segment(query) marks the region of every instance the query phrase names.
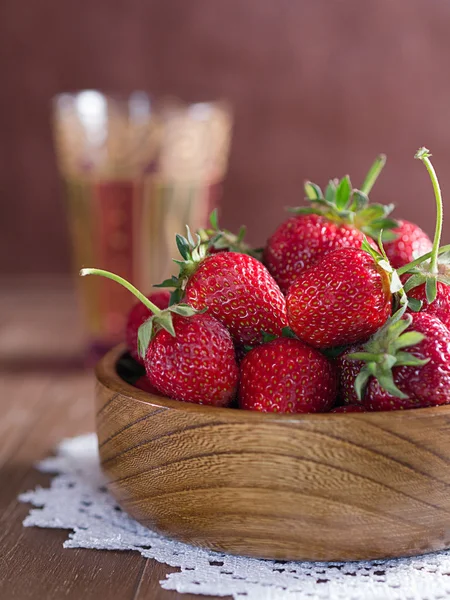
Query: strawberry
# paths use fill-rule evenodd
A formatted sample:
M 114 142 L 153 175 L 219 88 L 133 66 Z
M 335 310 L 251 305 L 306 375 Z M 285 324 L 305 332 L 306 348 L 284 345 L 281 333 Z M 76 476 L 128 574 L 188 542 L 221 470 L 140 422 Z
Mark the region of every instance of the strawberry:
M 143 323 L 152 316 L 152 313 L 147 306 L 141 302 L 137 302 L 129 312 L 126 325 L 125 336 L 127 346 L 129 352 L 134 359 L 141 364 L 143 364 L 143 359 L 139 356 L 138 349 L 138 330 Z M 150 301 L 160 309 L 165 309 L 169 306 L 170 294 L 166 291 L 161 290 L 146 296 Z
M 307 199 L 311 202 L 311 206 L 292 210 L 298 214 L 281 224 L 268 241 L 264 251 L 264 262 L 285 295 L 290 286 L 303 271 L 318 262 L 328 253 L 341 248 L 348 247 L 360 249 L 365 235 L 369 236 L 368 241 L 376 248 L 375 244 L 371 238 L 377 237 L 381 230 L 384 230 L 384 240 L 394 237 L 389 230 L 397 225 L 396 221 L 386 218 L 393 209 L 393 205 L 385 206 L 378 204 L 369 204 L 368 194 L 385 161 L 385 156 L 380 156 L 372 167 L 360 191 L 352 188 L 349 177 L 330 181 L 325 193 L 315 184 L 307 181 L 305 188 Z
M 345 406 L 340 406 L 335 408 L 330 411 L 332 413 L 340 413 L 361 412 L 367 412 L 367 410 L 360 404 L 349 404 Z
M 398 226 L 391 231 L 398 237 L 395 239 L 384 243 L 384 249 L 391 265 L 396 269 L 405 265 L 415 259 L 431 251 L 432 247 L 432 242 L 426 233 L 418 226 L 406 220 L 398 220 Z
M 224 326 L 208 314 L 197 314 L 187 318 L 174 314 L 173 321 L 175 337 L 163 329 L 159 330 L 150 343 L 145 358 L 145 366 L 148 379 L 160 392 L 169 397 L 189 402 L 219 406 L 228 406 L 235 396 L 238 378 L 238 368 L 236 363 L 234 349 L 230 335 Z
M 296 339 L 282 337 L 263 344 L 253 349 L 246 355 L 241 364 L 241 378 L 239 392 L 239 406 L 244 409 L 265 412 L 300 413 L 326 412 L 333 404 L 336 396 L 337 382 L 335 369 L 331 362 L 319 352 Z
M 377 254 L 367 245 L 364 246 L 374 255 L 364 250 L 349 248 L 337 250 L 325 256 L 320 263 L 304 271 L 290 288 L 287 297 L 287 310 L 290 327 L 300 339 L 317 348 L 326 348 L 351 344 L 367 339 L 386 322 L 391 313 L 392 295 L 390 289 L 390 275 L 376 258 Z
M 232 252 L 221 252 L 211 255 L 206 255 L 206 250 L 199 237 L 195 244 L 188 230 L 188 240 L 178 234 L 177 241 L 183 261 L 176 261 L 180 266 L 180 275 L 162 283 L 160 287 L 174 287 L 173 300 L 182 299 L 197 311 L 205 310 L 226 326 L 237 346 L 261 344 L 263 331 L 271 334 L 280 335 L 283 327 L 287 326 L 286 301 L 278 286 L 262 263 L 249 255 Z
M 365 346 L 354 351 L 348 351 L 338 359 L 340 374 L 340 388 L 346 399 L 352 403 L 357 399 L 369 410 L 393 410 L 426 407 L 450 403 L 450 331 L 434 316 L 424 313 L 405 314 L 399 321 L 402 308 L 383 328 L 379 330 Z M 403 350 L 408 346 L 408 351 Z
M 138 334 L 139 354 L 144 357 L 144 365 L 149 383 L 162 394 L 182 401 L 219 406 L 225 406 L 231 403 L 235 396 L 238 382 L 239 370 L 236 362 L 235 351 L 230 334 L 224 326 L 211 316 L 203 313 L 199 314 L 191 307 L 185 304 L 173 304 L 164 310 L 160 309 L 126 280 L 110 272 L 97 269 L 82 269 L 80 275 L 99 275 L 112 279 L 125 287 L 137 297 L 149 310 L 153 315 L 140 326 Z

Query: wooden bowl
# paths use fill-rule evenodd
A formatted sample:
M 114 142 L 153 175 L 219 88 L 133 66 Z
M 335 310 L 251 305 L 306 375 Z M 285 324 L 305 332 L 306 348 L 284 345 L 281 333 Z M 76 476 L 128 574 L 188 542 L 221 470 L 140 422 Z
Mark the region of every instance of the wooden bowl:
M 406 556 L 450 548 L 450 406 L 394 412 L 302 415 L 290 416 L 202 406 L 180 402 L 142 392 L 125 381 L 131 375 L 123 356 L 126 350 L 121 346 L 113 349 L 97 366 L 97 427 L 102 468 L 108 478 L 110 490 L 125 511 L 142 523 L 168 536 L 194 545 L 228 553 L 274 559 L 341 561 Z

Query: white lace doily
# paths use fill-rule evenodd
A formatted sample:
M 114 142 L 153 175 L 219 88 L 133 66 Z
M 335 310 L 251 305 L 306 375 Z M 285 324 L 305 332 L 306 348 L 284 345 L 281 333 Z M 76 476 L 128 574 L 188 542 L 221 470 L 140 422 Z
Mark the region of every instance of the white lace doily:
M 63 546 L 108 550 L 132 550 L 140 552 L 143 556 L 182 569 L 179 573 L 169 574 L 161 584 L 163 588 L 186 593 L 222 596 L 231 596 L 236 600 L 382 600 L 436 600 L 450 597 L 450 551 L 415 558 L 372 562 L 344 563 L 308 563 L 269 561 L 230 556 L 202 550 L 164 538 L 137 523 L 119 508 L 104 486 L 104 478 L 99 468 L 96 435 L 90 434 L 61 442 L 56 456 L 45 460 L 38 465 L 41 471 L 56 474 L 49 489 L 39 488 L 21 495 L 20 500 L 35 505 L 23 525 L 74 530 Z

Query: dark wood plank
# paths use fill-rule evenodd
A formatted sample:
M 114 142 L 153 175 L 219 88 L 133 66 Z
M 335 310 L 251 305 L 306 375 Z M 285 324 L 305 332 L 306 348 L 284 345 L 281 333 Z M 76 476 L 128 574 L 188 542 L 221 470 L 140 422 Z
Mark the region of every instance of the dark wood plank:
M 31 507 L 18 503 L 15 499 L 18 492 L 33 488 L 37 485 L 48 486 L 51 476 L 38 473 L 29 465 L 17 463 L 0 471 L 0 481 L 10 481 L 9 494 L 13 493 L 13 499 L 3 512 L 4 517 L 0 534 L 0 599 L 23 600 L 41 598 L 48 600 L 57 600 L 61 598 L 90 600 L 102 597 L 108 600 L 182 600 L 194 600 L 195 596 L 163 590 L 158 582 L 168 573 L 178 570 L 143 558 L 136 552 L 121 552 L 80 549 L 63 549 L 63 543 L 68 535 L 67 531 L 32 528 L 23 528 L 22 522 Z M 5 503 L 3 488 L 0 494 L 1 505 Z M 207 600 L 213 598 L 202 596 Z
M 19 280 L 13 285 L 1 290 L 0 297 L 0 443 L 0 600 L 58 600 L 62 599 L 85 600 L 192 600 L 199 597 L 162 590 L 159 583 L 172 568 L 144 558 L 136 552 L 118 552 L 62 548 L 68 535 L 67 531 L 23 527 L 22 522 L 31 507 L 17 501 L 18 494 L 38 486 L 48 487 L 51 477 L 38 472 L 34 466 L 37 461 L 52 453 L 54 447 L 61 439 L 94 430 L 94 414 L 93 373 L 80 368 L 80 332 L 75 315 L 71 286 L 64 281 L 52 286 L 51 280 L 44 286 Z
M 28 507 L 16 503 L 10 512 L 8 521 L 4 523 L 0 543 L 2 550 L 0 557 L 0 597 L 9 600 L 22 600 L 33 599 L 58 600 L 62 598 L 70 600 L 96 600 L 101 597 L 110 600 L 132 600 L 140 581 L 145 562 L 136 552 L 119 552 L 78 549 L 63 549 L 62 545 L 67 536 L 67 531 L 50 530 L 34 528 L 22 528 L 22 521 L 28 512 Z M 31 482 L 31 478 L 26 481 Z

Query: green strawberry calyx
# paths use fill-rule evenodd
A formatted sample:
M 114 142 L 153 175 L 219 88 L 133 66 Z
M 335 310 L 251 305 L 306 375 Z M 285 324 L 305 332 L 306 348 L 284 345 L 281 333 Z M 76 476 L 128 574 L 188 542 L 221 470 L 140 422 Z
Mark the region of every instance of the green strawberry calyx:
M 382 388 L 392 395 L 401 398 L 408 398 L 395 384 L 392 371 L 393 367 L 406 366 L 424 366 L 430 359 L 421 359 L 403 349 L 419 344 L 426 337 L 417 331 L 406 331 L 412 323 L 412 316 L 405 313 L 407 305 L 403 304 L 373 336 L 369 341 L 365 343 L 360 351 L 350 353 L 344 358 L 354 361 L 362 361 L 364 364 L 355 380 L 355 389 L 358 399 L 361 401 L 370 378 L 375 377 Z
M 378 238 L 380 231 L 383 231 L 383 240 L 388 241 L 396 239 L 396 234 L 391 230 L 398 226 L 398 222 L 388 217 L 394 208 L 393 204 L 386 205 L 374 203 L 370 204 L 368 195 L 386 162 L 386 155 L 380 154 L 371 167 L 360 189 L 353 188 L 348 174 L 341 179 L 331 179 L 324 191 L 316 184 L 306 180 L 304 188 L 306 196 L 306 200 L 310 202 L 310 206 L 288 209 L 294 214 L 319 214 L 336 223 L 352 226 L 374 239 Z
M 209 243 L 203 241 L 199 233 L 195 234 L 195 240 L 188 226 L 186 226 L 187 232 L 187 237 L 176 234 L 176 243 L 182 259 L 172 259 L 179 266 L 179 272 L 178 276 L 175 275 L 159 284 L 154 286 L 160 288 L 175 288 L 171 294 L 170 305 L 179 303 L 183 296 L 186 285 L 190 277 L 197 269 L 199 265 L 208 255 Z
M 219 227 L 218 218 L 218 210 L 214 209 L 209 218 L 209 227 L 199 229 L 197 233 L 200 237 L 202 242 L 206 244 L 208 249 L 213 248 L 218 251 L 222 250 L 247 254 L 259 260 L 261 260 L 262 250 L 253 248 L 247 243 L 244 240 L 246 233 L 246 227 L 242 225 L 237 234 L 232 233 L 228 230 Z
M 282 328 L 281 335 L 278 335 L 273 333 L 269 333 L 265 331 L 261 331 L 261 339 L 263 344 L 265 344 L 280 338 L 287 338 L 299 340 L 299 339 L 290 327 L 287 326 Z M 244 345 L 242 349 L 246 354 L 256 346 L 248 345 Z
M 406 298 L 404 293 L 402 284 L 399 276 L 396 270 L 392 267 L 386 254 L 382 243 L 383 231 L 380 231 L 378 237 L 378 243 L 379 251 L 370 245 L 366 237 L 364 237 L 361 247 L 362 250 L 366 251 L 383 270 L 387 273 L 390 284 L 390 292 L 393 294 L 398 294 L 400 304 L 406 303 Z
M 144 358 L 149 344 L 153 338 L 160 329 L 164 329 L 175 338 L 175 332 L 173 324 L 173 313 L 185 317 L 190 317 L 202 311 L 197 311 L 187 304 L 171 304 L 167 309 L 161 310 L 153 303 L 133 285 L 123 278 L 113 273 L 101 269 L 91 268 L 83 268 L 80 272 L 81 276 L 93 275 L 102 276 L 118 283 L 128 290 L 151 311 L 152 316 L 141 325 L 138 331 L 138 354 Z
M 392 267 L 387 256 L 382 242 L 383 232 L 380 231 L 377 242 L 379 250 L 376 249 L 369 244 L 367 238 L 364 237 L 361 248 L 372 256 L 375 262 L 387 273 L 389 280 L 391 294 L 393 295 L 394 307 L 398 308 L 407 305 L 412 311 L 416 312 L 420 310 L 422 306 L 422 302 L 414 298 L 409 298 L 406 293 L 400 278 L 399 271 Z
M 215 209 L 210 216 L 210 228 L 201 229 L 193 236 L 188 226 L 186 226 L 187 233 L 186 237 L 176 234 L 176 244 L 182 259 L 173 259 L 179 268 L 179 273 L 153 287 L 170 288 L 175 288 L 171 295 L 171 304 L 179 303 L 183 296 L 185 288 L 190 277 L 197 269 L 200 263 L 210 255 L 212 249 L 219 251 L 228 251 L 251 255 L 255 258 L 260 259 L 262 251 L 253 249 L 243 241 L 247 229 L 242 227 L 237 235 L 225 230 L 220 230 L 218 223 L 217 212 Z
M 446 285 L 450 285 L 450 253 L 443 248 L 439 247 L 442 233 L 443 215 L 443 205 L 442 196 L 437 175 L 430 160 L 431 154 L 427 148 L 423 147 L 416 152 L 415 158 L 421 160 L 424 164 L 429 174 L 432 183 L 435 196 L 436 208 L 436 222 L 434 239 L 431 253 L 423 256 L 399 269 L 398 272 L 401 275 L 406 273 L 411 274 L 404 286 L 406 294 L 412 289 L 420 285 L 425 284 L 425 289 L 427 301 L 430 304 L 435 301 L 437 294 L 437 281 L 441 282 Z

